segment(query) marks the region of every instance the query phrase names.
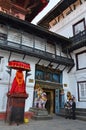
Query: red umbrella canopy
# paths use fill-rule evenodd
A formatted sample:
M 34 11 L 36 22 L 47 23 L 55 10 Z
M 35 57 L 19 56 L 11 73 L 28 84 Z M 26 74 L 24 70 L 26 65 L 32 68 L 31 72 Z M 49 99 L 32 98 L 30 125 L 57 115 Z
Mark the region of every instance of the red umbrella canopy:
M 31 70 L 30 65 L 30 64 L 24 62 L 18 61 L 12 60 L 14 61 L 9 61 L 8 63 L 8 67 L 12 68 L 13 69 L 25 71 L 30 71 Z

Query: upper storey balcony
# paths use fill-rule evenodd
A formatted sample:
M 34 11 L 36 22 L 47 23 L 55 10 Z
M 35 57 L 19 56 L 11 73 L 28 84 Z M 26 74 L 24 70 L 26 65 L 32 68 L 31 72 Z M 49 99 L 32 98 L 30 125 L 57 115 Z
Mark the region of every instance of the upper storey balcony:
M 51 64 L 52 62 L 60 65 L 64 65 L 65 67 L 69 67 L 69 68 L 74 66 L 74 60 L 70 58 L 59 55 L 56 54 L 56 45 L 57 45 L 61 46 L 66 45 L 71 43 L 68 39 L 56 34 L 44 29 L 45 28 L 42 28 L 38 26 L 36 26 L 30 23 L 28 23 L 25 21 L 20 20 L 16 18 L 9 16 L 5 14 L 0 14 L 0 23 L 5 25 L 8 29 L 6 34 L 1 33 L 0 36 L 0 49 L 7 50 L 7 51 L 19 53 L 25 55 L 23 56 L 28 55 L 33 57 L 37 57 L 40 61 L 41 59 L 49 61 Z M 13 28 L 15 29 L 22 34 L 22 32 L 30 34 L 32 37 L 33 35 L 33 41 L 32 39 L 33 43 L 34 41 L 33 46 L 28 46 L 22 43 L 23 38 L 22 35 L 17 36 L 18 40 L 20 36 L 20 40 L 19 41 L 15 39 L 14 40 L 14 41 L 9 39 L 8 36 L 9 38 L 9 30 L 10 32 L 9 28 Z M 34 40 L 34 36 L 35 38 L 36 36 L 42 39 L 45 39 L 47 41 L 51 41 L 51 44 L 53 44 L 55 48 L 55 53 L 50 52 L 46 51 L 46 47 L 45 46 L 45 50 L 43 50 L 35 48 L 34 44 L 35 44 Z M 41 41 L 41 45 L 43 44 Z M 11 33 L 10 33 L 11 35 L 13 34 Z M 31 42 L 29 41 L 28 41 L 29 43 Z
M 0 48 L 6 50 L 13 52 L 20 53 L 21 54 L 28 55 L 39 58 L 50 61 L 51 62 L 58 63 L 63 65 L 70 66 L 74 65 L 74 63 L 72 59 L 56 55 L 45 51 L 43 51 L 39 49 L 37 49 L 33 47 L 26 46 L 22 44 L 17 43 L 12 41 L 7 40 L 7 35 L 5 34 L 0 33 Z
M 70 45 L 65 47 L 65 49 L 63 46 L 63 52 L 64 52 L 68 51 L 69 53 L 73 51 L 82 47 L 86 47 L 86 30 L 85 30 L 81 32 L 80 32 L 76 35 L 70 38 L 71 42 L 71 44 Z

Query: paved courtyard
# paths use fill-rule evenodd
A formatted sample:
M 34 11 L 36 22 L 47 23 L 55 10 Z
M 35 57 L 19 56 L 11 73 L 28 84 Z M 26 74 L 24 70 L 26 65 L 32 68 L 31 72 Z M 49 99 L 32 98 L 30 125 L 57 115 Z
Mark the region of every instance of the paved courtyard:
M 17 126 L 16 124 L 10 125 L 9 124 L 4 122 L 5 121 L 0 121 L 0 130 L 86 130 L 86 123 L 85 121 L 75 120 L 70 119 L 66 119 L 62 117 L 56 116 L 54 116 L 52 120 L 42 120 L 40 121 L 30 120 L 30 122 L 26 124 L 22 124 Z

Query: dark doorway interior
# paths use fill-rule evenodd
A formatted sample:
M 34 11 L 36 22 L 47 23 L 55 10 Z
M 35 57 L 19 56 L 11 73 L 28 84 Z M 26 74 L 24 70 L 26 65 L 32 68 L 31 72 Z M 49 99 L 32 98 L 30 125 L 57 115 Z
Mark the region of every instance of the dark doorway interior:
M 55 100 L 55 97 L 54 99 L 55 93 L 54 95 L 54 90 L 43 90 L 45 91 L 47 95 L 47 99 L 46 106 L 45 106 L 49 114 L 50 113 L 54 113 L 55 111 L 55 102 L 54 104 Z

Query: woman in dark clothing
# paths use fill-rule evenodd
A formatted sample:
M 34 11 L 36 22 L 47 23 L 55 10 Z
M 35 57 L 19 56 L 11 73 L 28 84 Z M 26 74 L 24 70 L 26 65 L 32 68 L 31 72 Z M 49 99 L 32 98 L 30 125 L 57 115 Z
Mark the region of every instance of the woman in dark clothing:
M 71 113 L 72 107 L 69 101 L 66 102 L 64 108 L 65 106 L 65 117 L 67 120 L 67 118 L 71 119 Z
M 76 119 L 76 113 L 75 115 L 76 105 L 74 97 L 72 100 L 72 119 Z

